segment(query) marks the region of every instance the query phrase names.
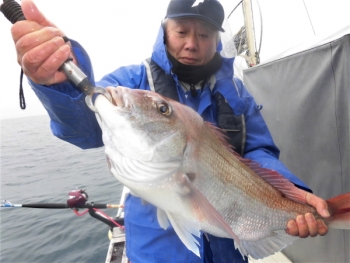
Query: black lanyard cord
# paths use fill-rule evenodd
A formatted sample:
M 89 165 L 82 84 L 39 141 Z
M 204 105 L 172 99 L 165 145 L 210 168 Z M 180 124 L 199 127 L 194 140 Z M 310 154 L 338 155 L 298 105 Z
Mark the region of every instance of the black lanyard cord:
M 26 107 L 25 99 L 24 95 L 22 81 L 23 83 L 23 70 L 21 67 L 20 80 L 19 96 L 20 104 L 20 108 L 24 110 Z

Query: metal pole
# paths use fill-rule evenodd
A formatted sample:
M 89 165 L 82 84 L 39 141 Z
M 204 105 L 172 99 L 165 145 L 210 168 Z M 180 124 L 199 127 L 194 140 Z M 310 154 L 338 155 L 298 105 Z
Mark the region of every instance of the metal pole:
M 249 0 L 243 0 L 243 6 L 244 18 L 246 30 L 247 43 L 249 52 L 249 60 L 250 58 L 249 66 L 251 67 L 256 65 L 257 64 L 256 53 L 255 43 L 254 26 L 253 21 L 252 8 L 251 1 Z

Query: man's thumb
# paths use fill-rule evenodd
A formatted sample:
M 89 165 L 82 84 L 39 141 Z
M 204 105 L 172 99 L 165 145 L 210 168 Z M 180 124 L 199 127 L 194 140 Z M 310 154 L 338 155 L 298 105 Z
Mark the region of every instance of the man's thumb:
M 40 11 L 32 0 L 22 0 L 21 3 L 22 10 L 24 15 L 27 20 L 34 21 L 43 26 L 54 26 L 55 28 L 55 25 L 48 20 L 46 18 Z

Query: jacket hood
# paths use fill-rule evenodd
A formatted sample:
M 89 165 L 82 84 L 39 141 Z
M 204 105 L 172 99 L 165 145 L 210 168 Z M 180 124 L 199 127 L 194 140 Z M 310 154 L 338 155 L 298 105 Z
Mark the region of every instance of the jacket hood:
M 166 46 L 164 42 L 164 35 L 165 37 L 164 28 L 160 26 L 156 40 L 154 45 L 153 48 L 152 57 L 151 55 L 152 60 L 160 66 L 166 73 L 170 75 L 171 73 L 172 65 L 167 56 Z M 233 79 L 233 66 L 234 58 L 228 58 L 222 57 L 222 64 L 221 68 L 216 75 L 217 80 L 221 78 L 222 77 L 226 77 L 231 76 Z M 222 49 L 222 45 L 221 42 L 219 42 L 217 50 L 219 53 Z
M 164 30 L 162 26 L 160 26 L 157 37 L 155 43 L 153 47 L 152 57 L 151 57 L 153 61 L 159 65 L 167 74 L 170 74 L 171 72 L 172 65 L 167 56 L 166 46 L 164 42 Z

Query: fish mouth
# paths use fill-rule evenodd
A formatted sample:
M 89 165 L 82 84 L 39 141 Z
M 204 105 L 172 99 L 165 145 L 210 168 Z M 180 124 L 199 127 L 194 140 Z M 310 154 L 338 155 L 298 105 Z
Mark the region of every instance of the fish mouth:
M 131 101 L 131 99 L 130 90 L 131 89 L 119 86 L 112 90 L 110 90 L 110 91 L 112 98 L 112 103 L 116 108 L 118 111 L 127 112 L 131 112 L 133 109 L 133 104 Z

